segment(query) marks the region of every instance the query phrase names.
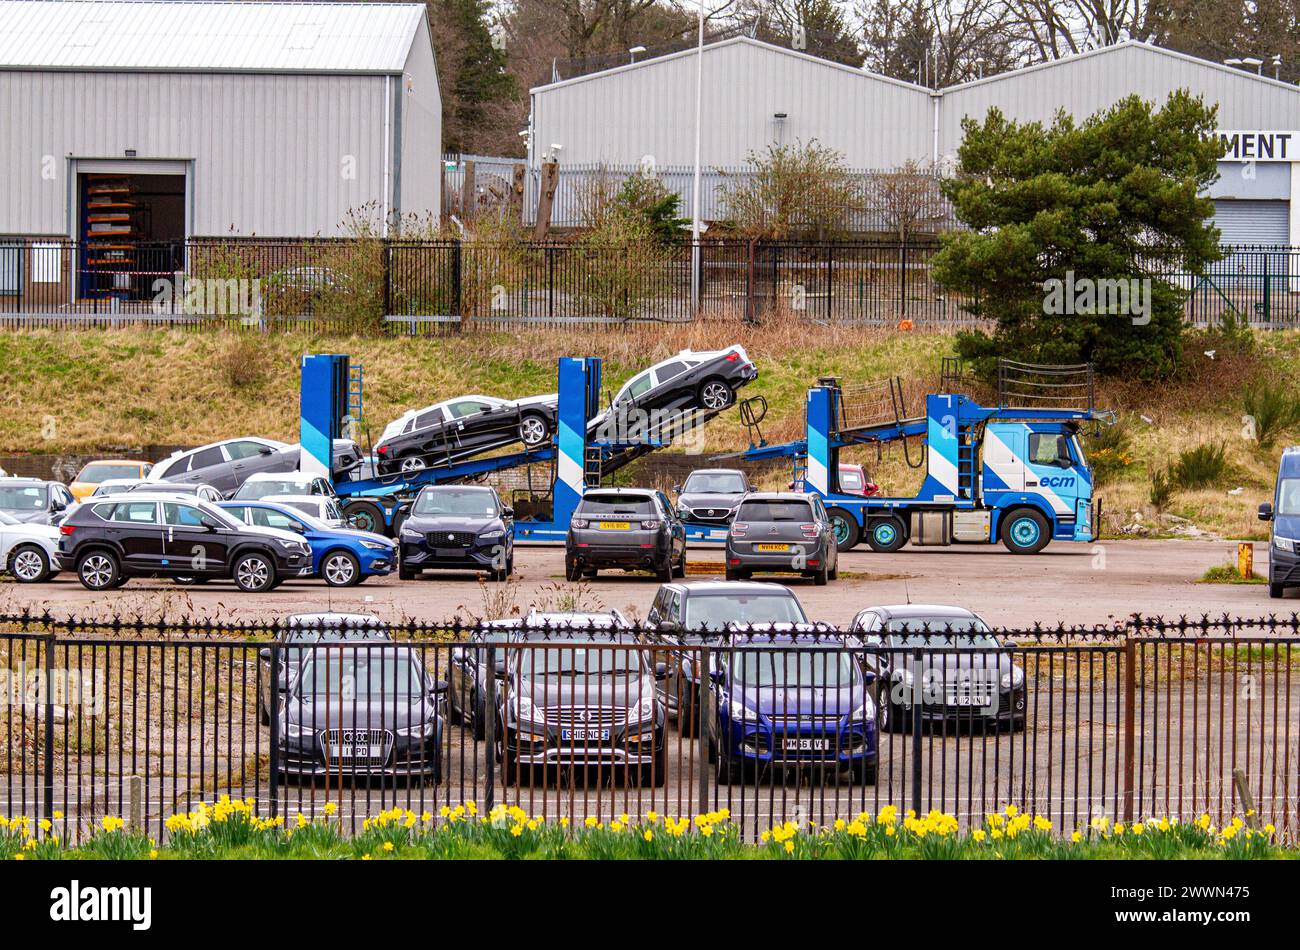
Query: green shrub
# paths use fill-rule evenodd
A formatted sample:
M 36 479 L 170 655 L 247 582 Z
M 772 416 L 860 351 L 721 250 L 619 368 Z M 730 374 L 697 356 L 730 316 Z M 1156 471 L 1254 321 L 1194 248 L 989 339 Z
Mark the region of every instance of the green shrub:
M 1246 389 L 1243 399 L 1243 407 L 1259 447 L 1266 449 L 1271 448 L 1279 436 L 1300 424 L 1300 398 L 1282 380 L 1275 378 L 1265 378 L 1254 383 Z
M 1176 487 L 1168 469 L 1151 468 L 1150 473 L 1151 484 L 1148 497 L 1150 504 L 1158 511 L 1163 511 L 1172 499 L 1175 492 Z
M 1088 461 L 1096 484 L 1111 482 L 1137 461 L 1131 445 L 1131 434 L 1127 423 L 1116 423 L 1108 426 L 1098 426 L 1095 431 L 1082 435 Z
M 1180 453 L 1178 459 L 1170 466 L 1169 475 L 1175 488 L 1185 490 L 1195 490 L 1210 487 L 1221 481 L 1227 473 L 1226 449 L 1224 443 L 1206 443 Z

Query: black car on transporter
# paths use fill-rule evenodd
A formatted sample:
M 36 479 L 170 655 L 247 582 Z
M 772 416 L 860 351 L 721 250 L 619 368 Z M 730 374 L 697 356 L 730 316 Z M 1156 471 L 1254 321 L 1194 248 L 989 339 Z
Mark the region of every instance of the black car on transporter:
M 433 680 L 420 661 L 419 653 L 410 646 L 379 642 L 316 645 L 308 650 L 279 710 L 279 770 L 283 776 L 310 779 L 318 776 L 387 777 L 440 781 L 446 682 Z
M 505 581 L 513 571 L 513 510 L 503 504 L 495 489 L 489 486 L 433 485 L 421 489 L 399 531 L 400 560 L 399 579 L 412 580 L 425 569 L 485 572 L 492 581 Z
M 511 401 L 480 395 L 466 395 L 407 412 L 385 428 L 375 448 L 379 475 L 422 470 L 436 460 L 454 461 L 519 441 L 531 449 L 548 442 L 556 428 L 558 397 L 552 394 Z
M 652 570 L 662 582 L 686 573 L 686 543 L 685 528 L 672 505 L 663 493 L 652 489 L 628 488 L 589 489 L 582 497 L 571 519 L 566 539 L 566 578 L 571 581 L 596 576 L 598 569 Z
M 166 493 L 151 494 L 133 492 L 78 506 L 61 522 L 57 559 L 62 570 L 75 570 L 84 587 L 97 591 L 120 587 L 131 577 L 230 578 L 242 592 L 256 593 L 269 591 L 288 578 L 312 574 L 312 553 L 307 542 L 292 532 L 246 525 L 210 503 Z

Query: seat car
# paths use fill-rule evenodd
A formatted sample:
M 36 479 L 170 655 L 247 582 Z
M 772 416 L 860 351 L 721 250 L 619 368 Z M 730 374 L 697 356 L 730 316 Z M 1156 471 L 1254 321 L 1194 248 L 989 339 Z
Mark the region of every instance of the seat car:
M 849 630 L 865 646 L 864 666 L 880 678 L 881 728 L 909 730 L 914 713 L 924 722 L 981 725 L 1002 723 L 1021 729 L 1025 723 L 1026 695 L 1024 671 L 981 618 L 965 608 L 933 605 L 872 606 L 858 613 Z
M 1289 447 L 1282 452 L 1277 473 L 1273 501 L 1260 504 L 1258 510 L 1259 520 L 1269 523 L 1269 548 L 1268 589 L 1270 598 L 1276 599 L 1284 597 L 1286 589 L 1300 586 L 1300 447 Z
M 609 400 L 608 407 L 588 422 L 588 434 L 590 438 L 616 442 L 634 442 L 656 437 L 665 430 L 675 415 L 701 409 L 712 412 L 721 411 L 735 402 L 738 389 L 756 379 L 759 373 L 742 346 L 733 345 L 716 351 L 685 350 L 633 376 Z
M 324 612 L 289 615 L 275 640 L 280 649 L 263 648 L 258 651 L 262 669 L 260 680 L 259 709 L 262 725 L 269 725 L 271 710 L 278 707 L 280 695 L 286 692 L 313 645 L 373 641 L 391 641 L 392 637 L 387 624 L 374 614 Z M 276 699 L 271 698 L 273 683 L 277 694 Z M 272 669 L 274 659 L 278 676 Z
M 332 498 L 336 497 L 332 484 L 324 476 L 303 472 L 293 471 L 291 472 L 260 472 L 249 475 L 230 497 L 234 499 L 258 499 L 270 496 L 324 496 Z
M 327 775 L 354 779 L 381 776 L 436 782 L 440 779 L 446 681 L 435 681 L 424 667 L 416 650 L 409 646 L 371 641 L 303 647 L 300 667 L 290 683 L 279 710 L 279 771 L 286 777 L 309 778 Z
M 736 469 L 700 469 L 692 472 L 682 485 L 675 487 L 679 515 L 683 521 L 705 524 L 723 525 L 729 522 L 742 497 L 753 489 L 744 473 Z
M 573 582 L 584 577 L 595 577 L 599 569 L 652 570 L 661 581 L 685 576 L 687 559 L 685 528 L 672 505 L 663 493 L 652 489 L 628 488 L 589 489 L 581 499 L 571 519 L 566 538 L 565 566 L 567 579 Z
M 514 534 L 512 509 L 503 505 L 495 489 L 487 486 L 432 485 L 424 487 L 417 496 L 399 531 L 400 553 L 399 577 L 406 580 L 413 579 L 424 570 L 433 569 L 486 572 L 492 581 L 505 581 L 513 571 L 513 550 Z
M 507 400 L 481 395 L 466 395 L 407 412 L 385 428 L 375 448 L 380 475 L 425 469 L 435 459 L 457 460 L 472 454 L 518 441 L 531 448 L 549 442 L 556 428 L 558 398 L 555 393 L 516 400 Z
M 21 522 L 4 512 L 0 511 L 0 564 L 10 577 L 20 583 L 39 583 L 50 579 L 58 573 L 56 555 L 60 529 L 50 525 Z
M 142 479 L 147 476 L 152 467 L 151 463 L 138 460 L 107 459 L 93 461 L 86 464 L 68 487 L 74 498 L 79 501 L 94 493 L 98 485 L 111 479 Z
M 286 578 L 312 574 L 311 548 L 303 538 L 291 532 L 245 525 L 214 505 L 169 494 L 132 493 L 78 506 L 62 523 L 56 560 L 60 569 L 75 570 L 84 587 L 97 591 L 120 587 L 131 577 L 230 578 L 242 592 L 259 593 L 271 590 Z
M 211 485 L 224 495 L 232 494 L 251 474 L 262 472 L 284 473 L 298 471 L 302 446 L 256 437 L 245 437 L 216 442 L 189 450 L 177 452 L 156 464 L 149 474 L 149 479 L 156 482 L 202 483 Z M 333 440 L 333 470 L 336 475 L 341 475 L 359 466 L 363 460 L 360 447 L 354 440 Z
M 124 491 L 130 493 L 146 492 L 153 494 L 166 494 L 176 496 L 193 495 L 196 499 L 214 504 L 223 500 L 223 494 L 213 486 L 204 483 L 154 482 L 145 480 L 126 487 Z
M 291 532 L 302 537 L 311 546 L 312 574 L 321 578 L 330 586 L 345 587 L 356 585 L 371 577 L 388 575 L 394 569 L 397 559 L 397 544 L 392 540 L 380 535 L 339 526 L 337 522 L 325 522 L 280 500 L 267 499 L 255 501 L 224 501 L 218 506 L 245 524 Z
M 745 496 L 738 507 L 726 539 L 725 560 L 726 579 L 744 579 L 759 571 L 792 572 L 811 578 L 820 586 L 838 577 L 838 553 L 833 526 L 819 496 L 784 492 L 756 492 Z
M 67 488 L 60 482 L 31 478 L 9 476 L 0 479 L 0 511 L 20 522 L 34 524 L 52 524 L 75 500 Z
M 646 635 L 651 642 L 690 647 L 708 643 L 717 644 L 734 629 L 748 629 L 756 625 L 784 625 L 790 630 L 815 630 L 796 594 L 782 585 L 757 582 L 724 582 L 716 581 L 674 582 L 661 585 L 647 614 L 645 624 Z M 698 726 L 698 702 L 702 686 L 697 650 L 685 649 L 674 655 L 675 668 L 661 684 L 661 693 L 671 716 L 678 718 L 683 735 L 694 735 Z
M 449 666 L 448 708 L 452 721 L 468 725 L 476 742 L 485 739 L 487 679 L 506 668 L 505 650 L 497 651 L 490 666 L 488 649 L 492 645 L 512 642 L 545 641 L 571 630 L 626 630 L 632 627 L 623 614 L 616 609 L 603 612 L 542 612 L 533 608 L 527 616 L 481 621 L 467 636 L 467 644 L 452 648 Z
M 583 631 L 570 630 L 550 637 L 547 642 L 506 650 L 506 666 L 495 673 L 498 679 L 498 753 L 503 783 L 513 786 L 523 777 L 542 777 L 550 766 L 577 769 L 598 768 L 616 781 L 661 787 L 666 779 L 665 712 L 655 690 L 656 675 L 649 652 L 628 633 L 601 630 Z
M 875 784 L 877 772 L 877 743 L 876 709 L 869 675 L 861 668 L 855 653 L 820 637 L 778 634 L 734 639 L 729 648 L 716 654 L 716 665 L 710 673 L 708 756 L 716 764 L 718 784 L 733 784 L 776 768 L 791 768 L 803 773 L 850 773 L 853 783 Z

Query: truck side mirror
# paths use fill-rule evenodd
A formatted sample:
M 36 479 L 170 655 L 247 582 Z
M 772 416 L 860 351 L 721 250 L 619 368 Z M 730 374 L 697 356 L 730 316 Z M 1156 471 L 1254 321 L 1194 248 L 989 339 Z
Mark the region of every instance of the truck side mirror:
M 1269 521 L 1273 520 L 1274 514 L 1273 505 L 1267 502 L 1259 505 L 1258 512 L 1258 518 L 1262 521 Z

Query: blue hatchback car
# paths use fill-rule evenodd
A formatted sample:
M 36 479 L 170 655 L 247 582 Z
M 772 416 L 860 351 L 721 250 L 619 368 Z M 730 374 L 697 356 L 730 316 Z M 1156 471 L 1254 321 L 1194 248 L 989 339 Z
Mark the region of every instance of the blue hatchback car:
M 354 586 L 369 577 L 386 575 L 394 570 L 397 560 L 397 546 L 393 541 L 379 534 L 352 529 L 333 527 L 309 514 L 284 504 L 266 501 L 243 500 L 222 502 L 219 506 L 247 524 L 295 531 L 303 536 L 311 548 L 313 561 L 313 573 L 331 586 Z
M 721 784 L 731 784 L 772 768 L 794 768 L 823 774 L 849 772 L 854 783 L 875 784 L 877 772 L 877 722 L 870 678 L 863 670 L 854 653 L 818 637 L 774 634 L 734 640 L 730 649 L 717 653 L 718 664 L 711 673 L 713 702 L 708 749 Z

